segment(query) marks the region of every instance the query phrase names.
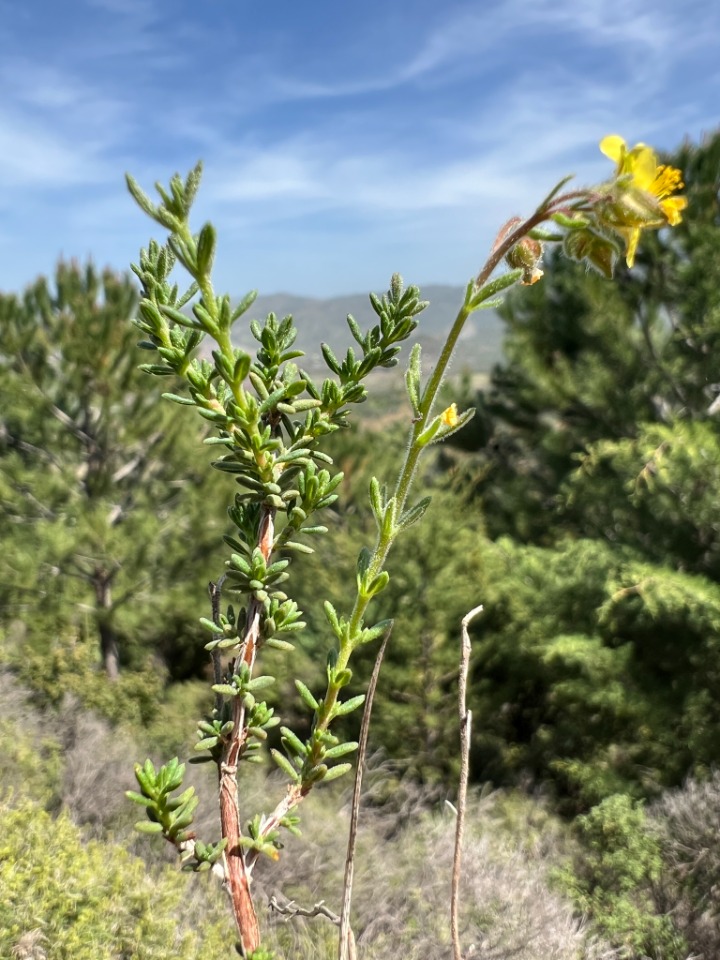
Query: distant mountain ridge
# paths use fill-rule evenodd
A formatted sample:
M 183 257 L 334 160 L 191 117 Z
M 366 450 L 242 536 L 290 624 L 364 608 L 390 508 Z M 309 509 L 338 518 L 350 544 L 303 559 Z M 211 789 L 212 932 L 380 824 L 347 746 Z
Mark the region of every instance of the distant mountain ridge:
M 326 341 L 337 354 L 343 353 L 354 342 L 345 319 L 351 313 L 363 330 L 377 323 L 377 318 L 372 308 L 367 294 L 353 294 L 328 298 L 315 298 L 279 293 L 260 296 L 233 330 L 235 344 L 247 349 L 257 345 L 249 330 L 249 321 L 253 319 L 263 320 L 272 311 L 280 318 L 291 314 L 298 328 L 297 347 L 306 351 L 307 356 L 297 362 L 311 373 L 316 373 L 325 368 L 318 345 Z M 457 373 L 466 370 L 485 374 L 502 358 L 503 323 L 493 310 L 478 311 L 469 320 L 461 339 L 454 366 Z M 426 362 L 434 361 L 462 302 L 464 287 L 445 285 L 429 285 L 421 288 L 422 297 L 430 303 L 420 316 L 420 322 L 414 338 L 422 343 Z

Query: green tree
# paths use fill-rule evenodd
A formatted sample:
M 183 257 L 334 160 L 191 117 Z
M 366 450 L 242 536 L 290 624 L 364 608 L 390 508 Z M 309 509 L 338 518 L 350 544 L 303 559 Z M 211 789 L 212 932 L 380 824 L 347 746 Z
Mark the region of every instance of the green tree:
M 617 284 L 608 284 L 595 273 L 581 275 L 560 258 L 548 258 L 545 278 L 520 297 L 511 294 L 502 310 L 507 323 L 506 358 L 479 399 L 482 448 L 461 459 L 474 482 L 490 536 L 498 540 L 476 663 L 475 745 L 480 769 L 496 779 L 551 779 L 582 808 L 613 792 L 654 793 L 664 785 L 679 783 L 691 771 L 702 775 L 717 754 L 720 730 L 716 701 L 720 559 L 715 502 L 720 458 L 717 345 L 720 334 L 720 136 L 718 132 L 697 146 L 684 145 L 670 161 L 683 169 L 690 209 L 676 230 L 647 237 L 632 272 L 619 267 Z
M 0 296 L 0 322 L 3 332 L 0 350 L 0 452 L 3 468 L 0 484 L 0 516 L 6 532 L 2 557 L 2 620 L 23 622 L 28 647 L 44 654 L 66 628 L 97 639 L 107 676 L 117 678 L 122 648 L 127 661 L 160 646 L 164 636 L 175 638 L 176 625 L 186 620 L 183 593 L 204 589 L 193 574 L 192 558 L 214 544 L 222 518 L 208 513 L 202 499 L 209 470 L 188 470 L 188 463 L 198 460 L 196 435 L 153 401 L 137 365 L 136 335 L 128 322 L 138 299 L 131 279 L 73 263 L 59 263 L 54 284 L 42 277 L 20 296 Z
M 574 900 L 579 910 L 591 916 L 602 933 L 619 948 L 622 960 L 641 960 L 649 955 L 667 960 L 684 960 L 688 955 L 687 945 L 670 916 L 657 914 L 652 893 L 661 876 L 663 867 L 659 838 L 652 830 L 642 807 L 626 795 L 617 794 L 608 797 L 586 815 L 577 818 L 575 830 L 583 846 L 576 857 L 574 868 L 565 870 L 560 876 L 562 885 Z

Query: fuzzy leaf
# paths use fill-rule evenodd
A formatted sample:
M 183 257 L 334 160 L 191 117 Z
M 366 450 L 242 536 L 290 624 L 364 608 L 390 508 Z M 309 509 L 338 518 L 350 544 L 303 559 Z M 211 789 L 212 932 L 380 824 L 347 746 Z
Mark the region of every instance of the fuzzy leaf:
M 270 753 L 274 761 L 281 770 L 294 782 L 299 782 L 300 778 L 300 775 L 285 756 L 276 749 L 271 749 Z
M 327 783 L 337 779 L 347 773 L 352 769 L 352 764 L 348 763 L 342 763 L 330 768 L 324 776 L 323 781 Z
M 358 695 L 342 703 L 337 703 L 334 712 L 334 716 L 343 716 L 352 712 L 363 704 L 365 700 L 365 695 Z
M 139 821 L 134 824 L 135 829 L 139 832 L 149 834 L 162 834 L 163 830 L 162 824 L 150 821 Z
M 303 682 L 296 678 L 294 682 L 300 696 L 307 706 L 316 711 L 318 707 L 318 702 L 309 689 Z

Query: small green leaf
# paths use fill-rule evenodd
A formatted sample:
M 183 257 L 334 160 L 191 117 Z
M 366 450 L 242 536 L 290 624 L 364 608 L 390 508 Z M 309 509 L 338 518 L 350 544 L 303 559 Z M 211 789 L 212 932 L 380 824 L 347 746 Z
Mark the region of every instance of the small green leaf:
M 146 797 L 131 790 L 127 790 L 125 793 L 126 797 L 134 802 L 147 807 L 153 807 L 157 803 L 153 799 Z
M 153 219 L 157 219 L 157 207 L 144 192 L 134 178 L 130 174 L 126 174 L 125 177 L 128 189 L 138 205 L 145 213 Z
M 343 743 L 325 750 L 325 759 L 335 759 L 355 751 L 358 747 L 358 742 L 349 742 Z
M 343 716 L 352 712 L 363 704 L 365 700 L 365 695 L 358 695 L 342 703 L 337 703 L 333 712 L 335 716 Z
M 352 764 L 348 763 L 342 763 L 330 768 L 324 776 L 323 781 L 327 783 L 339 778 L 349 772 L 352 768 Z
M 189 405 L 196 406 L 195 400 L 185 397 L 171 393 L 166 392 L 161 395 L 164 399 L 183 405 Z
M 234 309 L 231 315 L 231 323 L 233 323 L 244 313 L 249 309 L 256 299 L 258 294 L 256 290 L 252 290 L 240 301 Z
M 336 635 L 339 637 L 341 632 L 338 616 L 333 604 L 326 600 L 323 605 L 324 611 L 327 619 Z
M 302 699 L 308 707 L 316 711 L 318 707 L 318 702 L 309 689 L 303 682 L 298 679 L 295 679 L 294 683 Z
M 430 496 L 424 498 L 417 504 L 403 513 L 398 520 L 397 523 L 399 529 L 405 529 L 422 518 L 428 507 L 432 499 Z
M 407 391 L 415 416 L 419 415 L 421 391 L 421 344 L 416 343 L 411 350 L 409 361 L 409 365 L 405 375 Z
M 373 553 L 367 546 L 363 546 L 360 551 L 357 562 L 357 575 L 363 580 L 369 568 L 373 558 Z
M 149 834 L 163 834 L 163 827 L 160 823 L 148 821 L 139 821 L 134 824 L 135 829 L 139 832 Z
M 201 229 L 197 239 L 197 251 L 196 255 L 198 272 L 205 275 L 210 275 L 215 254 L 216 242 L 216 235 L 214 227 L 211 223 L 206 223 Z
M 324 358 L 327 365 L 336 375 L 340 375 L 341 370 L 340 365 L 329 345 L 323 342 L 321 345 L 321 350 Z
M 395 497 L 392 497 L 385 505 L 380 534 L 387 541 L 391 540 L 395 534 L 395 524 L 397 504 Z
M 281 770 L 294 782 L 300 782 L 300 775 L 287 758 L 278 750 L 273 748 L 270 752 L 274 761 Z
M 470 301 L 467 305 L 471 311 L 475 310 L 486 300 L 513 285 L 518 281 L 523 274 L 521 267 L 506 273 L 487 283 L 479 290 L 475 293 Z
M 265 641 L 265 645 L 269 647 L 287 652 L 293 651 L 295 648 L 293 644 L 288 641 L 280 639 L 276 637 L 270 637 Z M 283 628 L 284 630 L 288 630 L 290 628 Z
M 376 477 L 372 476 L 370 483 L 369 492 L 371 508 L 378 524 L 380 524 L 383 516 L 385 505 L 379 482 Z
M 313 784 L 318 783 L 326 777 L 329 771 L 327 765 L 321 763 L 312 767 L 302 778 L 304 784 Z
M 566 229 L 573 230 L 578 230 L 583 229 L 589 226 L 589 221 L 584 217 L 578 214 L 569 216 L 559 212 L 557 212 L 552 215 L 551 219 Z
M 365 595 L 369 598 L 373 597 L 385 589 L 389 582 L 390 576 L 387 571 L 381 571 L 381 573 L 372 580 L 365 588 Z
M 384 635 L 393 627 L 394 621 L 391 619 L 386 619 L 379 622 L 370 628 L 363 629 L 360 635 L 359 642 L 362 644 L 368 643 Z
M 307 746 L 298 738 L 296 734 L 287 727 L 281 725 L 280 730 L 284 743 L 288 749 L 288 752 L 298 755 L 307 756 Z

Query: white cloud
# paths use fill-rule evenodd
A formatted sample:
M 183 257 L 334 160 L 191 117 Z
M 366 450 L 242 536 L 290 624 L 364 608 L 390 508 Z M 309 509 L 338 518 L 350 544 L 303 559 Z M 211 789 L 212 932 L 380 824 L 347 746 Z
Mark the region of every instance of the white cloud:
M 79 145 L 72 145 L 34 123 L 25 122 L 6 113 L 0 113 L 0 175 L 5 189 L 37 185 L 43 187 L 60 187 L 96 181 L 103 179 L 102 167 L 93 158 L 86 155 Z
M 342 75 L 326 81 L 291 68 L 284 72 L 267 66 L 267 59 L 246 58 L 244 70 L 232 79 L 238 91 L 237 107 L 257 111 L 268 104 L 318 99 L 350 99 L 385 92 L 420 81 L 439 86 L 474 74 L 482 81 L 492 72 L 493 86 L 510 82 L 519 74 L 530 76 L 541 84 L 551 51 L 564 39 L 572 41 L 564 54 L 568 71 L 582 78 L 584 49 L 606 50 L 607 58 L 606 70 L 610 72 L 615 61 L 621 64 L 637 87 L 649 82 L 657 85 L 674 64 L 686 56 L 689 50 L 709 41 L 688 28 L 688 9 L 667 0 L 649 6 L 644 0 L 502 0 L 493 6 L 472 4 L 449 13 L 443 22 L 430 24 L 416 51 L 400 62 L 380 45 L 378 51 L 355 67 L 352 61 L 345 65 Z M 694 5 L 699 8 L 696 23 L 708 18 L 707 4 L 696 0 Z M 240 76 L 251 78 L 250 92 L 243 95 L 243 84 L 237 81 Z
M 434 9 L 400 37 L 381 30 L 387 10 L 376 6 L 376 47 L 342 37 L 328 55 L 325 37 L 305 56 L 291 56 L 295 39 L 292 22 L 272 24 L 255 54 L 242 50 L 236 58 L 215 53 L 217 26 L 208 6 L 165 23 L 158 0 L 86 0 L 84 19 L 40 54 L 0 39 L 0 170 L 6 190 L 3 207 L 30 236 L 33 226 L 23 214 L 23 198 L 51 207 L 61 239 L 49 238 L 72 253 L 79 247 L 112 252 L 113 236 L 146 238 L 142 220 L 122 188 L 122 171 L 129 168 L 146 188 L 205 156 L 207 173 L 197 206 L 197 218 L 210 217 L 233 237 L 278 235 L 278 251 L 292 248 L 300 281 L 312 248 L 308 235 L 330 261 L 340 258 L 339 237 L 358 261 L 364 243 L 369 266 L 394 244 L 426 264 L 443 236 L 449 259 L 460 240 L 495 229 L 510 213 L 526 213 L 559 176 L 574 170 L 582 184 L 605 176 L 609 166 L 596 149 L 597 140 L 610 131 L 670 148 L 683 134 L 716 124 L 716 105 L 708 93 L 719 70 L 707 52 L 717 36 L 718 12 L 708 0 L 656 0 L 652 7 L 643 0 L 507 0 Z

